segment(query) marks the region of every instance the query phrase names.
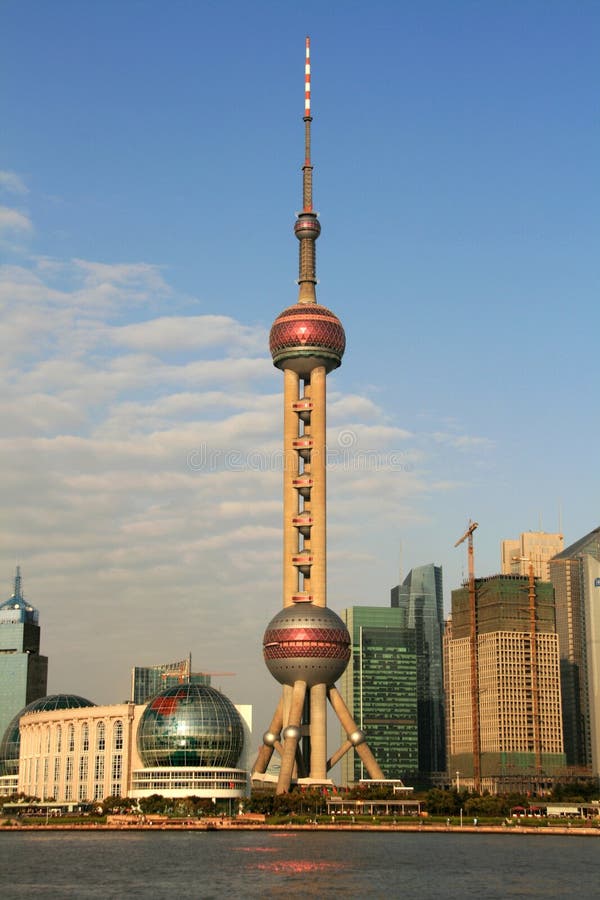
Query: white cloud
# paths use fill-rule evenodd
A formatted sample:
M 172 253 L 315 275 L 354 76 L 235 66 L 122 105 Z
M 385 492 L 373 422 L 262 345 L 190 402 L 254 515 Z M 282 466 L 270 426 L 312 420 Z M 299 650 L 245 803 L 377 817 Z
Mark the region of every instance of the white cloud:
M 29 233 L 33 231 L 33 226 L 31 220 L 26 214 L 15 209 L 4 206 L 0 206 L 0 232 L 9 233 L 13 232 L 22 233 Z
M 435 442 L 447 445 L 460 450 L 479 450 L 492 449 L 494 446 L 494 442 L 486 437 L 442 432 L 434 432 L 431 436 Z
M 0 189 L 12 194 L 23 195 L 27 194 L 29 190 L 23 179 L 16 172 L 5 170 L 0 170 Z
M 72 263 L 84 276 L 86 287 L 109 284 L 125 287 L 145 287 L 154 291 L 159 291 L 164 294 L 170 294 L 171 290 L 165 281 L 158 266 L 146 263 L 109 264 L 75 258 Z
M 242 348 L 263 354 L 267 343 L 267 334 L 265 329 L 246 326 L 227 316 L 213 315 L 163 317 L 114 329 L 112 337 L 117 344 L 130 347 L 155 351 L 176 350 L 199 350 L 207 348 L 222 347 L 232 350 Z
M 331 393 L 328 398 L 328 418 L 330 422 L 353 420 L 358 420 L 362 422 L 381 421 L 385 415 L 381 407 L 367 397 L 355 394 L 341 395 L 337 393 Z

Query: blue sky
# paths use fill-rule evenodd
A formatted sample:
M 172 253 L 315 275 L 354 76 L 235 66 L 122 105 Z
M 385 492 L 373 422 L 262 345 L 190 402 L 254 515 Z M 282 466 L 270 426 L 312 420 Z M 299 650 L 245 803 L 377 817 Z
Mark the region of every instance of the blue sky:
M 464 548 L 452 549 L 470 518 L 477 519 L 476 566 L 481 575 L 499 570 L 499 541 L 530 529 L 557 530 L 560 510 L 567 543 L 598 525 L 597 421 L 599 109 L 597 86 L 600 8 L 596 2 L 348 2 L 264 3 L 4 0 L 0 8 L 3 134 L 0 185 L 2 379 L 0 455 L 5 528 L 0 552 L 7 596 L 16 559 L 23 567 L 25 591 L 41 611 L 51 690 L 73 690 L 105 703 L 127 695 L 129 666 L 180 658 L 192 649 L 197 667 L 240 673 L 222 684 L 235 701 L 256 703 L 257 726 L 269 713 L 271 683 L 259 653 L 263 629 L 280 606 L 280 476 L 271 460 L 280 445 L 280 377 L 267 358 L 267 332 L 278 311 L 296 300 L 297 248 L 291 227 L 301 194 L 304 35 L 312 38 L 315 190 L 323 231 L 318 243 L 319 300 L 340 314 L 349 340 L 343 367 L 330 377 L 329 443 L 335 454 L 329 480 L 330 604 L 336 611 L 355 603 L 385 604 L 400 570 L 431 561 L 443 564 L 447 604 L 466 567 Z

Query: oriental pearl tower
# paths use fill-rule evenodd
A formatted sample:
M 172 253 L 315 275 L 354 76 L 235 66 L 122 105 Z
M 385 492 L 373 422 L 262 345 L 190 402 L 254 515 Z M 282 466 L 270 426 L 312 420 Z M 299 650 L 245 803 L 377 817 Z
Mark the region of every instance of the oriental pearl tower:
M 283 609 L 275 615 L 267 627 L 263 643 L 264 660 L 270 672 L 283 686 L 281 698 L 261 745 L 253 772 L 254 781 L 266 780 L 264 776 L 275 749 L 281 757 L 277 794 L 289 791 L 293 782 L 304 784 L 328 784 L 328 772 L 350 748 L 355 748 L 371 778 L 383 778 L 382 772 L 334 683 L 345 670 L 352 650 L 349 632 L 340 617 L 327 607 L 326 560 L 326 375 L 340 365 L 345 348 L 345 333 L 338 316 L 316 300 L 316 242 L 322 228 L 312 204 L 310 38 L 306 39 L 305 73 L 305 156 L 303 170 L 303 205 L 293 228 L 299 243 L 299 301 L 276 317 L 270 332 L 270 348 L 274 365 L 284 373 L 283 417 L 284 457 L 283 492 Z M 348 737 L 331 758 L 327 759 L 327 704 L 328 699 Z

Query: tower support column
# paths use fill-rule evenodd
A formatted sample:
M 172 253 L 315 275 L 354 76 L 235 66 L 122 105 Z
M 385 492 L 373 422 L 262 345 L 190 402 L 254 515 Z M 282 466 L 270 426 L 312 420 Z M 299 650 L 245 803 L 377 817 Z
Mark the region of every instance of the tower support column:
M 264 774 L 268 766 L 275 748 L 279 741 L 279 737 L 283 722 L 283 696 L 282 696 L 272 719 L 268 730 L 263 737 L 263 744 L 259 750 L 256 762 L 254 766 L 254 771 L 258 774 Z
M 312 686 L 310 690 L 310 706 L 311 710 L 310 729 L 310 778 L 318 780 L 326 780 L 327 776 L 327 686 L 323 683 Z
M 306 682 L 298 680 L 294 683 L 292 691 L 292 699 L 289 717 L 289 723 L 283 731 L 284 742 L 280 773 L 277 786 L 277 793 L 284 793 L 289 791 L 296 759 L 296 753 L 301 733 L 300 727 L 306 690 Z
M 343 728 L 346 732 L 350 741 L 359 756 L 372 779 L 383 779 L 384 775 L 373 754 L 365 741 L 364 735 L 360 732 L 340 694 L 333 685 L 328 691 L 329 700 Z
M 314 521 L 310 537 L 310 544 L 314 562 L 311 571 L 311 592 L 314 598 L 314 606 L 327 606 L 326 566 L 326 367 L 317 365 L 310 373 L 311 398 L 313 405 L 310 422 L 311 437 L 313 441 L 313 450 L 310 463 L 313 486 L 311 493 L 311 513 Z
M 293 408 L 293 404 L 299 398 L 299 375 L 291 369 L 284 369 L 284 429 L 283 492 L 283 607 L 291 606 L 293 602 L 291 598 L 298 591 L 298 572 L 292 562 L 292 557 L 298 550 L 298 535 L 292 521 L 298 510 L 298 494 L 293 485 L 293 480 L 299 473 L 299 458 L 293 447 L 293 442 L 298 436 L 298 418 Z

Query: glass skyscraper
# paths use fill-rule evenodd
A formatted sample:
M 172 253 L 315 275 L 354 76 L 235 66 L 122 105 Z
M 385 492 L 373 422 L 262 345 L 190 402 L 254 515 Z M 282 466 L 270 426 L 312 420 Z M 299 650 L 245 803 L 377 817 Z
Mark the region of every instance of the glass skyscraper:
M 559 636 L 564 746 L 568 765 L 580 771 L 600 775 L 600 713 L 598 709 L 598 697 L 600 687 L 600 528 L 596 528 L 552 558 L 549 564 L 551 580 L 555 593 L 557 631 Z
M 444 691 L 443 682 L 443 631 L 444 627 L 443 608 L 442 567 L 428 564 L 411 569 L 401 585 L 394 587 L 391 592 L 391 607 L 403 610 L 407 627 L 414 629 L 417 664 L 417 701 L 419 774 L 426 780 L 434 773 L 444 772 L 446 766 L 445 759 Z
M 47 658 L 39 654 L 40 640 L 39 614 L 24 597 L 22 593 L 20 568 L 17 567 L 12 597 L 0 604 L 0 740 L 14 716 L 24 707 L 47 693 Z
M 131 701 L 137 705 L 144 704 L 153 697 L 167 688 L 177 684 L 196 684 L 210 686 L 212 677 L 207 673 L 192 673 L 191 653 L 187 658 L 176 662 L 143 667 L 134 667 L 132 671 L 131 692 Z
M 418 767 L 417 696 L 417 658 L 414 628 L 407 627 L 405 610 L 397 608 L 375 607 L 353 607 L 343 611 L 341 615 L 349 631 L 352 643 L 351 657 L 347 668 L 340 680 L 340 691 L 357 724 L 366 734 L 368 742 L 387 779 L 414 780 Z M 357 754 L 352 749 L 343 758 L 341 764 L 341 781 L 347 785 L 367 776 Z

